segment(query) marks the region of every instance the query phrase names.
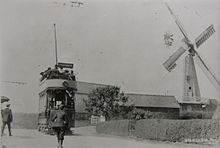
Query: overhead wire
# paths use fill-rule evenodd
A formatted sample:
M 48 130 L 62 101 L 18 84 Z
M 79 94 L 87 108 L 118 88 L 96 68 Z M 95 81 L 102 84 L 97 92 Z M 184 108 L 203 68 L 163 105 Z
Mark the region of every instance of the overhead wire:
M 46 48 L 42 46 L 48 45 L 45 43 L 48 43 L 49 39 L 49 38 L 53 38 L 54 37 L 53 33 L 54 35 L 53 28 L 53 24 L 56 24 L 58 27 L 58 31 L 60 27 L 61 29 L 63 25 L 64 20 L 65 22 L 65 17 L 67 16 L 69 9 L 71 9 L 68 5 L 68 7 L 60 5 L 60 6 L 58 4 L 58 8 L 59 7 L 66 7 L 62 9 L 64 10 L 62 11 L 64 11 L 61 16 L 54 18 L 53 17 L 54 22 L 51 22 L 51 31 L 47 30 L 49 31 L 47 32 L 45 37 L 43 39 L 42 37 L 40 38 L 42 42 L 40 45 L 40 43 L 38 44 L 42 47 L 39 47 L 39 56 L 45 56 L 41 53 L 43 53 L 43 49 L 44 49 Z M 48 49 L 51 50 L 51 53 L 55 52 L 54 51 L 54 49 Z M 58 32 L 58 39 L 59 37 L 59 30 Z M 42 66 L 41 65 L 41 64 L 38 63 L 38 65 Z M 49 3 L 52 4 L 54 5 L 54 3 Z M 39 67 L 39 66 L 35 66 L 38 67 Z M 59 50 L 59 47 L 58 48 Z

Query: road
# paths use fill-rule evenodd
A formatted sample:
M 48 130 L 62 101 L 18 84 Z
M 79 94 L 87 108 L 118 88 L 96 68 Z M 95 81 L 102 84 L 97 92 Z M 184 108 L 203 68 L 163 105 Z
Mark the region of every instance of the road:
M 210 147 L 214 148 L 215 146 L 200 145 L 180 143 L 162 142 L 153 141 L 147 140 L 136 139 L 132 138 L 115 136 L 100 135 L 95 132 L 95 127 L 89 126 L 91 127 L 85 127 L 75 128 L 74 131 L 75 135 L 71 136 L 65 136 L 64 144 L 64 148 L 162 148 L 160 147 L 167 148 L 177 148 L 175 147 L 182 148 L 203 148 Z M 36 130 L 18 129 L 14 129 L 13 132 L 13 136 L 9 137 L 6 133 L 1 140 L 2 140 L 2 147 L 7 148 L 55 148 L 57 147 L 56 138 L 55 136 L 47 135 L 41 133 Z

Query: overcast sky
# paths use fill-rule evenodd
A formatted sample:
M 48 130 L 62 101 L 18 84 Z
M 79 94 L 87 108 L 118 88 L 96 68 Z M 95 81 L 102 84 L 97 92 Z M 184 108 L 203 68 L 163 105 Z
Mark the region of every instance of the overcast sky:
M 58 60 L 61 62 L 69 62 L 74 63 L 74 67 L 78 80 L 82 81 L 116 85 L 121 87 L 123 91 L 131 93 L 174 95 L 180 100 L 183 93 L 183 65 L 184 55 L 177 62 L 177 67 L 169 74 L 161 64 L 174 52 L 181 46 L 182 35 L 169 12 L 161 0 L 81 0 L 85 3 L 80 7 L 67 5 L 63 6 L 63 2 L 68 3 L 68 0 L 3 0 L 1 7 L 0 33 L 1 61 L 1 94 L 11 98 L 12 109 L 16 112 L 38 112 L 38 107 L 39 73 L 49 67 L 54 66 L 55 62 L 53 24 L 56 23 L 58 44 Z M 192 41 L 204 30 L 213 23 L 216 31 L 217 32 L 198 49 L 199 53 L 219 78 L 220 74 L 220 48 L 219 40 L 220 34 L 220 0 L 167 0 L 170 6 L 180 18 L 184 26 Z M 219 98 L 219 93 L 208 80 L 199 68 L 196 66 L 202 97 Z M 174 43 L 172 47 L 168 48 L 164 45 L 163 34 L 168 31 L 174 33 Z M 20 85 L 2 82 L 3 81 L 18 81 L 27 82 L 27 85 Z

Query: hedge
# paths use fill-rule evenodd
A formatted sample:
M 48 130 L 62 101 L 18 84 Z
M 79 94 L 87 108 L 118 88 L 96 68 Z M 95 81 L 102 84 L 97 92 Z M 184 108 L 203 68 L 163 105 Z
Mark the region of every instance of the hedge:
M 219 119 L 213 120 L 207 120 L 209 119 L 204 120 L 200 119 L 190 120 L 179 120 L 159 119 L 145 119 L 134 122 L 127 120 L 110 121 L 106 122 L 98 123 L 96 129 L 98 133 L 109 134 L 113 135 L 126 136 L 132 135 L 133 136 L 145 139 L 164 141 L 181 142 L 188 140 L 201 140 L 207 141 L 212 140 L 219 141 L 220 137 L 220 121 Z
M 187 139 L 219 139 L 220 137 L 220 120 L 198 120 L 200 119 L 194 120 L 170 120 L 162 119 L 158 120 L 154 119 L 150 120 L 151 119 L 144 119 L 146 120 L 141 120 L 136 122 L 134 135 L 145 139 L 161 140 L 174 141 L 172 142 L 179 141 L 183 141 Z
M 129 132 L 129 121 L 127 120 L 113 120 L 115 121 L 102 122 L 98 123 L 96 127 L 96 131 L 99 133 L 108 134 L 115 135 L 124 136 L 128 136 Z

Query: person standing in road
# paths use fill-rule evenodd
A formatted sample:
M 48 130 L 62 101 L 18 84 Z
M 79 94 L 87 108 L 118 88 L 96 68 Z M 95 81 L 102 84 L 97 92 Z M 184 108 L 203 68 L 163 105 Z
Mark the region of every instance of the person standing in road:
M 2 118 L 2 123 L 3 121 L 1 132 L 1 136 L 3 136 L 4 131 L 6 124 L 8 126 L 9 136 L 12 136 L 11 131 L 11 123 L 13 120 L 12 112 L 10 108 L 10 104 L 7 104 L 5 110 L 4 108 L 1 112 Z
M 51 114 L 51 123 L 52 121 L 51 126 L 52 128 L 56 134 L 57 135 L 58 145 L 59 148 L 62 148 L 64 138 L 65 134 L 65 132 L 67 125 L 67 118 L 66 114 L 64 110 L 64 106 L 61 104 L 58 108 L 58 110 L 53 111 Z

